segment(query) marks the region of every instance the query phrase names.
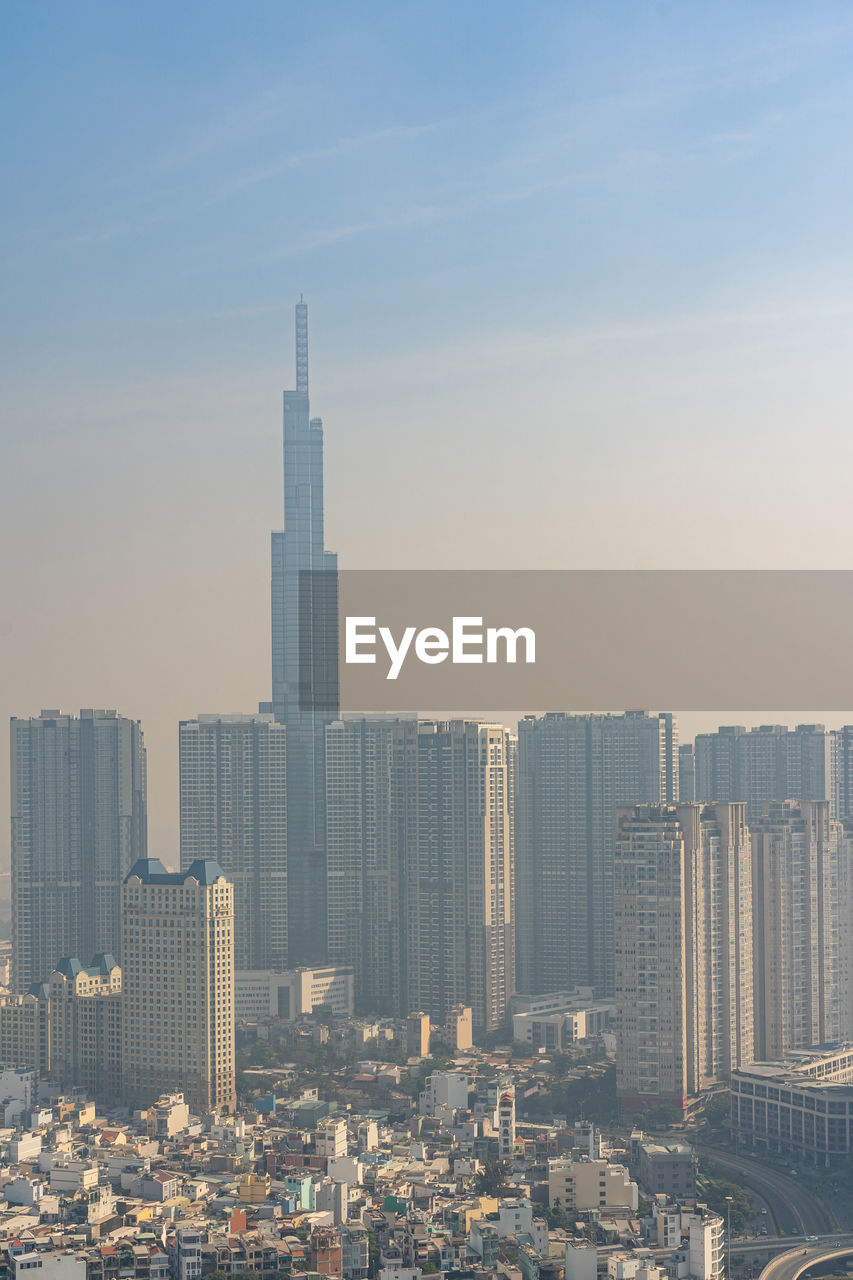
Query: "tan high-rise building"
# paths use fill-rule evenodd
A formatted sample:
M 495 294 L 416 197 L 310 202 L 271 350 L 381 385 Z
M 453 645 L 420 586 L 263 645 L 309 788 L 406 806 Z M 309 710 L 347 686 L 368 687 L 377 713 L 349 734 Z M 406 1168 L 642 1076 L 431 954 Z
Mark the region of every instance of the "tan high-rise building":
M 626 807 L 619 809 L 615 864 L 616 1001 L 617 1005 L 617 1088 L 626 1110 L 635 1110 L 665 1102 L 683 1106 L 687 1099 L 728 1078 L 732 1070 L 753 1061 L 753 1013 L 752 888 L 749 834 L 742 803 Z
M 836 1040 L 842 1029 L 839 1008 L 840 935 L 844 922 L 838 903 L 842 826 L 829 818 L 829 801 L 788 801 L 769 803 L 764 817 L 752 825 L 755 937 L 756 1057 L 763 1061 L 780 1059 L 790 1049 L 804 1048 Z
M 97 1100 L 117 1100 L 121 1093 L 122 973 L 113 956 L 101 953 L 85 968 L 76 957 L 62 958 L 44 982 L 33 984 L 27 994 L 0 996 L 0 1060 L 9 1064 L 32 1067 L 64 1088 L 83 1087 Z
M 215 861 L 199 860 L 180 873 L 169 873 L 159 860 L 141 860 L 134 865 L 124 884 L 122 924 L 124 999 L 123 1036 L 123 1089 L 129 1103 L 147 1107 L 163 1093 L 181 1092 L 195 1113 L 235 1108 L 234 971 L 234 912 L 233 887 Z
M 0 1061 L 11 1066 L 36 1068 L 42 1076 L 49 1076 L 51 1063 L 50 1006 L 48 983 L 43 982 L 32 985 L 26 994 L 0 995 Z
M 122 973 L 113 956 L 101 952 L 86 968 L 75 958 L 63 958 L 49 977 L 51 1053 L 51 1076 L 64 1086 L 82 1086 L 99 1100 L 117 1098 L 121 1092 L 122 1005 Z

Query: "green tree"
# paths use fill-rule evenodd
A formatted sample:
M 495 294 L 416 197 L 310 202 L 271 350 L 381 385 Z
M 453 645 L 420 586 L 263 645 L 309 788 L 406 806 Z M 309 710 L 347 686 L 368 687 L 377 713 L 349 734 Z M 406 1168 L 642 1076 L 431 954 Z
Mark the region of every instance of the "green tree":
M 714 1095 L 709 1099 L 705 1107 L 704 1116 L 706 1124 L 712 1127 L 722 1127 L 728 1122 L 731 1110 L 731 1100 L 729 1092 L 725 1091 Z
M 475 1185 L 478 1194 L 486 1196 L 496 1196 L 502 1194 L 506 1189 L 509 1172 L 509 1167 L 506 1161 L 491 1159 L 486 1161 L 484 1167 L 476 1174 Z
M 753 1215 L 752 1199 L 749 1190 L 740 1184 L 717 1178 L 709 1178 L 703 1196 L 709 1207 L 726 1219 L 729 1209 L 728 1197 L 731 1197 L 731 1226 L 733 1234 L 741 1232 Z

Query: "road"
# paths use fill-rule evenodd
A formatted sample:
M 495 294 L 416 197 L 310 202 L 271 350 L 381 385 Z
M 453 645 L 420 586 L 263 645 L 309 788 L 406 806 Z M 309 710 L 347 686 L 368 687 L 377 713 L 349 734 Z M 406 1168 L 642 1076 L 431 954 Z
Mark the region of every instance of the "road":
M 814 1243 L 787 1252 L 773 1259 L 760 1273 L 759 1280 L 794 1280 L 809 1268 L 815 1264 L 853 1256 L 853 1235 L 841 1236 L 840 1242 L 843 1247 L 838 1248 L 830 1247 L 825 1243 Z
M 754 1189 L 768 1201 L 779 1234 L 825 1235 L 837 1232 L 838 1224 L 829 1206 L 820 1201 L 811 1191 L 795 1179 L 770 1168 L 750 1157 L 736 1155 L 716 1148 L 700 1146 L 696 1149 L 705 1162 L 717 1165 L 728 1173 L 738 1175 L 734 1180 Z

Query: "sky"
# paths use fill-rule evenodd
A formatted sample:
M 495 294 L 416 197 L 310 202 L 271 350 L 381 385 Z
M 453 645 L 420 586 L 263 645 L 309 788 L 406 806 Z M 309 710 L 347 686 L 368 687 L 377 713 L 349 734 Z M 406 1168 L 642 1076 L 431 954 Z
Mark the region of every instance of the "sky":
M 249 711 L 269 695 L 269 531 L 282 525 L 280 390 L 293 384 L 293 304 L 302 291 L 310 304 L 312 411 L 325 419 L 327 541 L 345 567 L 849 568 L 853 311 L 853 11 L 848 4 L 488 3 L 145 4 L 7 2 L 0 10 L 3 199 L 0 203 L 0 599 L 0 715 L 106 705 L 143 721 L 149 753 L 151 854 L 177 858 L 177 721 L 203 711 Z M 8 831 L 8 796 L 0 786 L 0 830 Z M 8 742 L 1 734 L 0 770 L 8 772 Z

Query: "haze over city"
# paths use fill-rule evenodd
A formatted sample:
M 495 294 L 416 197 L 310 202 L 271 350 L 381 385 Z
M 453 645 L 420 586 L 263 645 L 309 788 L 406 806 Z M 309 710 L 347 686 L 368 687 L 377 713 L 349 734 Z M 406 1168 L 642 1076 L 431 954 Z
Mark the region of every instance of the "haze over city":
M 851 516 L 853 9 L 840 3 L 412 3 L 55 3 L 0 10 L 5 179 L 0 221 L 4 387 L 0 497 L 2 649 L 0 847 L 0 1280 L 223 1280 L 834 1280 L 853 1260 L 853 717 Z
M 145 12 L 86 5 L 6 8 L 3 86 L 8 182 L 3 209 L 5 400 L 3 434 L 4 716 L 51 706 L 111 705 L 143 720 L 150 757 L 152 842 L 169 858 L 176 850 L 175 721 L 201 709 L 248 710 L 268 691 L 268 530 L 280 524 L 280 389 L 292 383 L 291 307 L 302 289 L 311 298 L 313 403 L 326 422 L 327 541 L 347 567 L 846 567 L 850 373 L 849 75 L 853 20 L 845 5 L 690 8 L 532 4 L 521 15 L 489 6 L 329 5 L 322 15 L 264 4 L 239 18 L 225 6 L 146 6 Z

